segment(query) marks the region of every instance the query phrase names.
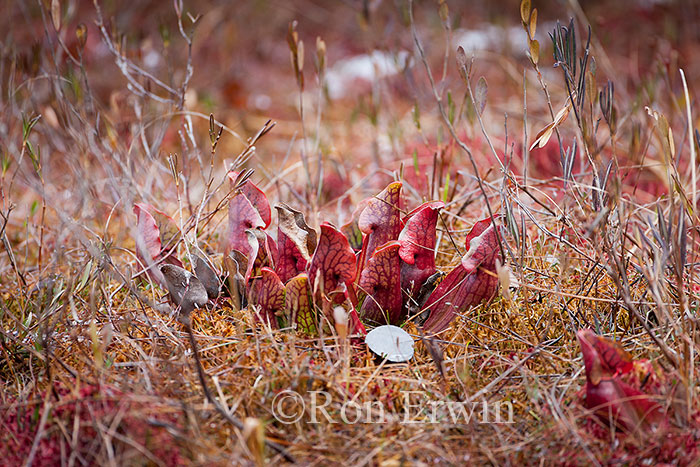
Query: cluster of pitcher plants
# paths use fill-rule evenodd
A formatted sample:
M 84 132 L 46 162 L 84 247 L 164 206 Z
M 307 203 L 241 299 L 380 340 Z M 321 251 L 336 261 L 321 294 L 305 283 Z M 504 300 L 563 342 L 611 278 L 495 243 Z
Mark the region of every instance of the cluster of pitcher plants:
M 273 217 L 266 195 L 249 179 L 250 173 L 229 172 L 232 193 L 228 205 L 228 230 L 223 243 L 224 257 L 221 275 L 203 256 L 191 255 L 194 273 L 187 271 L 175 254 L 178 232 L 173 220 L 159 210 L 144 204 L 135 204 L 134 211 L 137 216 L 136 251 L 144 269 L 153 280 L 168 289 L 172 300 L 184 309 L 199 306 L 224 294 L 229 296 L 234 308 L 248 308 L 258 321 L 267 323 L 274 328 L 292 327 L 309 334 L 317 333 L 325 318 L 333 326 L 340 315 L 344 316 L 350 332 L 365 334 L 365 325 L 400 324 L 415 313 L 421 319 L 425 333 L 438 333 L 449 327 L 456 314 L 494 296 L 498 288 L 496 262 L 500 260 L 497 225 L 489 218 L 476 221 L 466 239 L 466 252 L 459 264 L 443 277 L 436 267 L 437 229 L 439 214 L 445 203 L 438 201 L 425 202 L 409 212 L 402 207 L 402 183 L 396 180 L 375 196 L 364 200 L 355 211 L 350 222 L 338 228 L 328 222 L 321 223 L 319 232 L 308 226 L 302 213 L 285 204 L 276 204 L 277 224 L 276 240 L 269 232 Z

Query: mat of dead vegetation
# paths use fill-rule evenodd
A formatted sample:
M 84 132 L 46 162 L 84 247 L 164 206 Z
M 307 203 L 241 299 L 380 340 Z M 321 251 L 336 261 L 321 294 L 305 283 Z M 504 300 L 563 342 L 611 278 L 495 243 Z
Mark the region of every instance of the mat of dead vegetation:
M 521 465 L 657 464 L 692 465 L 700 460 L 698 396 L 698 188 L 700 7 L 690 1 L 517 2 L 285 1 L 132 2 L 40 0 L 11 3 L 0 21 L 0 243 L 0 457 L 6 465 L 254 464 L 291 462 L 326 465 L 476 464 Z M 356 335 L 346 339 L 330 324 L 319 335 L 265 325 L 225 295 L 191 313 L 191 328 L 198 353 L 166 291 L 146 275 L 138 254 L 135 203 L 145 203 L 169 215 L 178 227 L 173 250 L 190 268 L 187 252 L 198 251 L 223 275 L 228 228 L 229 171 L 251 170 L 250 177 L 273 204 L 283 202 L 303 212 L 310 227 L 348 224 L 357 206 L 395 180 L 403 182 L 403 200 L 410 209 L 432 199 L 446 203 L 438 221 L 436 265 L 446 273 L 460 263 L 470 226 L 493 213 L 503 227 L 504 266 L 498 268 L 498 297 L 460 311 L 447 330 L 429 338 L 413 316 L 402 327 L 415 338 L 415 355 L 407 363 L 391 363 L 373 355 Z M 587 375 L 576 333 L 585 328 L 616 341 L 635 359 L 654 366 L 639 384 L 642 393 L 664 384 L 674 389 L 654 395 L 666 414 L 663 425 L 630 430 L 585 407 Z M 280 394 L 294 396 L 280 405 Z

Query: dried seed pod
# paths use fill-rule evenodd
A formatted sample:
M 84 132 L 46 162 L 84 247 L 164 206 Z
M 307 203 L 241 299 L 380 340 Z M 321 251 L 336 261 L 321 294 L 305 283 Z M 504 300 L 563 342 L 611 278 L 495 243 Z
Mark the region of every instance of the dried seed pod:
M 167 264 L 161 267 L 160 269 L 164 277 L 171 301 L 180 307 L 182 315 L 187 316 L 194 308 L 198 308 L 203 306 L 209 301 L 206 289 L 199 279 L 192 273 L 178 266 Z
M 210 300 L 216 299 L 219 295 L 221 288 L 221 283 L 217 274 L 205 259 L 198 255 L 194 255 L 194 267 L 196 275 L 205 288 L 208 296 Z

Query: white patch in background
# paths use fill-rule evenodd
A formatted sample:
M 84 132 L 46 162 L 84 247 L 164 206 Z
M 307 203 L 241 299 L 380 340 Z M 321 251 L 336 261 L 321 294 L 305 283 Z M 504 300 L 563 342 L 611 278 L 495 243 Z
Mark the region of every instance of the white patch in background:
M 470 53 L 476 53 L 483 51 L 499 52 L 505 49 L 509 49 L 524 56 L 528 48 L 527 39 L 527 34 L 521 25 L 508 27 L 502 27 L 490 24 L 484 24 L 480 28 L 474 29 L 457 29 L 454 34 L 455 47 L 462 46 L 469 58 Z M 544 44 L 543 41 L 549 40 L 548 33 L 554 29 L 556 23 L 552 22 L 545 22 L 537 25 L 537 29 L 535 37 L 540 43 L 541 48 Z
M 143 61 L 145 66 L 152 69 L 156 67 L 159 63 L 161 58 L 159 53 L 154 50 L 150 50 L 145 54 Z
M 342 98 L 349 95 L 353 87 L 358 81 L 362 82 L 371 83 L 376 80 L 381 79 L 398 74 L 404 69 L 409 59 L 409 52 L 400 50 L 396 55 L 376 50 L 369 54 L 363 54 L 341 60 L 334 64 L 328 71 L 326 75 L 326 82 L 330 99 Z
M 271 98 L 266 94 L 256 93 L 258 94 L 253 94 L 249 96 L 248 101 L 248 106 L 262 111 L 268 110 L 271 106 L 272 102 Z

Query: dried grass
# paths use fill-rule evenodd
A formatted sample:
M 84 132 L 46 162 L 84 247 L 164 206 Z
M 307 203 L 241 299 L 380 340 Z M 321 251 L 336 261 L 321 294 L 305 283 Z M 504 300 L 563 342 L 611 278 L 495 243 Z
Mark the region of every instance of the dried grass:
M 438 14 L 431 4 L 373 11 L 377 23 L 389 24 L 412 7 L 420 11 L 413 33 L 407 26 L 398 34 L 404 47 L 429 44 L 405 76 L 375 82 L 359 103 L 327 103 L 313 83 L 314 67 L 305 67 L 307 94 L 296 94 L 289 71 L 273 77 L 284 82 L 272 96 L 284 102 L 271 132 L 267 116 L 230 114 L 210 126 L 211 149 L 206 141 L 207 104 L 186 105 L 187 92 L 200 83 L 189 67 L 202 64 L 198 54 L 216 53 L 226 33 L 191 42 L 192 19 L 177 1 L 174 21 L 171 6 L 160 8 L 172 32 L 165 56 L 171 64 L 147 72 L 131 54 L 132 44 L 115 40 L 116 25 L 103 20 L 101 11 L 80 6 L 56 32 L 50 8 L 26 5 L 9 17 L 45 33 L 33 58 L 18 32 L 3 52 L 1 132 L 4 168 L 1 183 L 0 254 L 0 457 L 16 462 L 70 464 L 246 464 L 262 462 L 256 423 L 236 426 L 204 397 L 185 327 L 172 314 L 163 291 L 141 278 L 133 250 L 131 204 L 145 200 L 172 214 L 186 235 L 176 247 L 181 254 L 195 246 L 215 258 L 225 231 L 226 170 L 234 165 L 252 168 L 270 198 L 305 210 L 311 226 L 328 219 L 339 225 L 358 202 L 402 170 L 413 171 L 412 146 L 428 183 L 406 184 L 409 204 L 447 192 L 437 259 L 440 269 L 448 270 L 459 260 L 467 227 L 488 213 L 484 201 L 507 217 L 510 233 L 503 239 L 510 270 L 510 295 L 462 312 L 448 331 L 428 342 L 412 322 L 405 329 L 416 337 L 416 356 L 406 365 L 378 361 L 359 341 L 345 342 L 330 332 L 318 338 L 260 327 L 247 310 L 233 310 L 226 299 L 192 313 L 192 328 L 211 395 L 235 420 L 258 419 L 266 439 L 303 464 L 564 464 L 670 462 L 689 465 L 698 460 L 697 272 L 698 218 L 694 211 L 697 193 L 688 147 L 697 143 L 685 120 L 686 109 L 675 68 L 645 77 L 648 103 L 667 117 L 676 146 L 668 158 L 668 131 L 649 117 L 632 97 L 643 85 L 615 85 L 617 129 L 610 131 L 602 118 L 595 133 L 583 122 L 600 114 L 593 108 L 562 124 L 549 146 L 531 152 L 528 178 L 522 176 L 521 138 L 523 81 L 514 86 L 490 74 L 487 110 L 478 116 L 467 92 L 456 120 L 450 120 L 445 88 L 460 96 L 476 79 L 482 56 L 474 62 L 470 81 L 462 82 L 450 56 L 440 81 L 428 81 L 424 72 L 442 63 L 442 44 L 450 32 L 434 26 Z M 670 393 L 665 402 L 674 412 L 670 427 L 643 440 L 610 431 L 582 406 L 583 366 L 574 331 L 587 327 L 617 339 L 637 357 L 651 359 L 661 370 L 683 382 L 685 398 Z M 309 404 L 317 390 L 333 395 L 327 411 L 337 421 L 349 401 L 381 407 L 387 417 L 383 423 L 310 422 L 308 412 L 298 423 L 282 424 L 271 413 L 275 395 L 293 389 Z M 438 423 L 428 423 L 431 414 L 411 412 L 420 423 L 406 423 L 407 394 L 435 402 L 495 403 L 512 402 L 514 423 L 454 423 L 444 406 L 438 409 Z M 539 80 L 527 70 L 528 134 L 546 125 L 567 93 L 561 76 L 543 73 Z M 83 60 L 102 46 L 121 70 L 109 73 Z M 569 177 L 562 179 L 560 161 L 574 137 L 582 149 Z M 90 26 L 86 49 L 81 49 L 69 28 L 96 17 L 101 31 Z M 529 70 L 551 64 L 542 42 L 539 65 L 502 57 L 510 65 Z M 211 33 L 222 6 L 215 4 L 196 25 Z M 283 454 L 268 446 L 262 449 L 267 463 L 283 463 Z M 639 183 L 645 176 L 666 195 L 658 200 Z M 277 34 L 288 26 L 275 14 L 265 32 Z M 243 5 L 239 15 L 257 24 L 261 12 Z M 400 110 L 413 100 L 421 107 L 419 118 Z M 609 159 L 619 173 L 600 186 Z M 322 152 L 327 185 L 316 171 L 318 149 Z M 294 111 L 297 101 L 306 107 L 302 128 Z M 697 55 L 695 48 L 678 41 L 687 58 Z M 259 38 L 281 48 L 284 36 Z M 406 98 L 404 77 L 408 77 L 416 98 Z M 23 120 L 42 114 L 31 132 Z M 504 176 L 493 155 L 512 169 Z M 115 14 L 138 19 L 136 8 Z M 687 77 L 699 76 L 688 58 Z M 603 54 L 595 37 L 592 55 Z M 699 83 L 690 78 L 690 99 Z M 304 0 L 300 8 L 323 8 Z M 501 109 L 509 109 L 504 131 Z M 622 50 L 608 51 L 614 61 Z M 633 76 L 626 67 L 619 78 Z

